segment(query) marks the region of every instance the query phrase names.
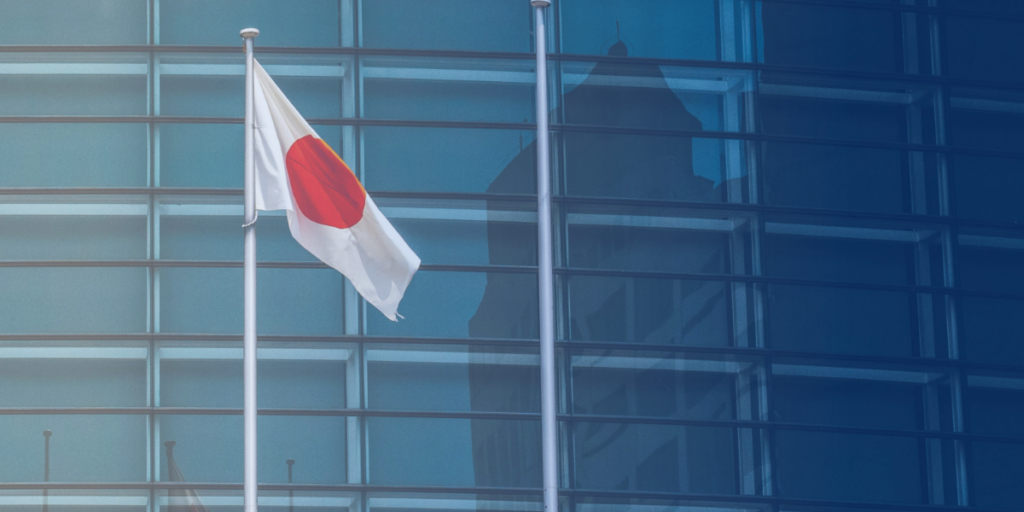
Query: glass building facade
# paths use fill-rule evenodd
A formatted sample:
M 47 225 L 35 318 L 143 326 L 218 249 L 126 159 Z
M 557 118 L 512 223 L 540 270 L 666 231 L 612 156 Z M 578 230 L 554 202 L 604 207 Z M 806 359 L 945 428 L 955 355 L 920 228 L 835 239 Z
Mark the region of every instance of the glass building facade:
M 242 256 L 243 56 L 238 30 L 257 26 L 256 56 L 322 137 L 345 159 L 424 263 L 400 308 L 406 319 L 394 324 L 365 304 L 338 273 L 321 265 L 291 239 L 283 215 L 265 214 L 259 219 L 259 472 L 262 510 L 371 512 L 542 511 L 536 247 L 534 64 L 528 0 L 0 0 L 0 510 L 178 512 L 176 497 L 192 490 L 211 511 L 242 510 Z M 1024 2 L 1003 0 L 556 0 L 549 10 L 561 491 L 563 512 L 745 511 L 810 512 L 1021 510 L 1024 501 L 1024 120 Z

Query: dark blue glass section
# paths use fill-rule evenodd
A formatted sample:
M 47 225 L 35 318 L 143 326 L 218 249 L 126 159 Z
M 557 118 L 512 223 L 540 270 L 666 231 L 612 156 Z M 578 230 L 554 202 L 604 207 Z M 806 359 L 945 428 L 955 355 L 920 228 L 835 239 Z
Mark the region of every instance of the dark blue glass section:
M 961 321 L 966 357 L 970 361 L 995 364 L 1005 364 L 1024 365 L 1024 336 L 1021 331 L 1019 319 L 1024 317 L 1024 301 L 965 296 L 960 298 Z
M 952 160 L 952 186 L 955 197 L 955 212 L 959 217 L 999 222 L 1024 222 L 1024 202 L 1020 201 L 1019 191 L 1024 189 L 1024 161 L 1015 159 L 999 158 L 970 155 L 953 155 Z
M 967 389 L 969 402 L 968 413 L 970 431 L 976 434 L 993 436 L 1020 437 L 1024 436 L 1024 432 L 1020 429 L 1020 425 L 1024 424 L 1024 389 L 1002 388 L 993 388 L 972 386 Z M 1014 384 L 1020 385 L 1022 381 L 1018 380 Z M 977 378 L 972 375 L 971 379 Z
M 914 280 L 912 263 L 913 247 L 909 244 L 893 242 L 803 236 L 769 235 L 765 237 L 765 256 L 767 273 L 772 276 L 831 281 L 884 284 L 912 284 Z M 833 230 L 835 234 L 841 236 L 843 232 L 843 227 L 814 226 L 824 233 Z
M 906 113 L 902 107 L 874 103 L 847 101 L 848 102 L 763 95 L 758 98 L 763 133 L 775 135 L 788 135 L 815 138 L 856 140 L 870 142 L 897 143 L 906 141 Z
M 980 507 L 988 507 L 996 509 L 1017 510 L 1024 506 L 1024 499 L 1018 491 L 1018 476 L 1024 473 L 1024 444 L 1006 444 L 983 442 L 971 442 L 970 447 L 970 459 L 972 467 L 972 480 L 975 504 Z
M 1024 58 L 1024 40 L 1021 36 L 1024 23 L 1009 21 L 1001 19 L 949 16 L 943 18 L 945 30 L 945 48 L 948 75 L 957 79 L 973 82 L 989 82 L 1018 85 L 1024 82 L 1024 73 L 1016 66 L 1007 64 Z M 983 9 L 989 1 L 969 2 Z M 1022 14 L 1019 7 L 1015 7 L 1013 14 L 1019 18 Z M 991 8 L 1001 10 L 997 5 L 993 4 Z
M 947 125 L 950 136 L 950 141 L 953 145 L 976 149 L 1018 152 L 1024 143 L 1024 118 L 1016 113 L 997 110 L 991 111 L 958 109 L 954 109 L 949 113 Z
M 655 368 L 643 369 L 604 367 L 575 366 L 572 373 L 574 394 L 573 399 L 574 413 L 581 414 L 685 418 L 687 419 L 734 419 L 736 415 L 734 400 L 736 396 L 735 376 L 723 373 L 703 372 L 686 372 Z M 667 363 L 667 359 L 638 359 L 647 364 Z
M 729 272 L 729 234 L 693 230 L 605 225 L 597 225 L 570 224 L 568 232 L 569 248 L 569 262 L 571 267 L 658 272 L 719 274 Z M 637 217 L 608 215 L 597 219 L 612 224 L 618 220 L 624 223 L 634 220 L 638 222 L 657 222 L 657 217 Z M 576 214 L 582 222 L 588 214 Z M 570 214 L 571 221 L 574 214 Z
M 783 423 L 802 423 L 892 429 L 913 430 L 922 428 L 919 406 L 923 390 L 917 385 L 906 383 L 876 380 L 858 379 L 798 377 L 775 375 L 771 385 L 774 411 L 773 419 Z M 818 367 L 813 369 L 827 373 L 827 368 Z M 841 374 L 842 368 L 834 373 Z
M 784 2 L 760 1 L 760 28 L 763 32 L 763 60 L 766 64 L 826 68 L 839 68 L 860 71 L 897 73 L 903 71 L 903 49 L 900 42 L 901 31 L 900 14 L 892 11 L 820 5 L 795 4 Z
M 1018 250 L 960 245 L 958 255 L 960 266 L 960 283 L 962 287 L 975 290 L 1010 293 L 1019 293 L 1024 287 L 1024 251 Z M 1018 239 L 1003 239 L 1009 242 L 1016 242 Z

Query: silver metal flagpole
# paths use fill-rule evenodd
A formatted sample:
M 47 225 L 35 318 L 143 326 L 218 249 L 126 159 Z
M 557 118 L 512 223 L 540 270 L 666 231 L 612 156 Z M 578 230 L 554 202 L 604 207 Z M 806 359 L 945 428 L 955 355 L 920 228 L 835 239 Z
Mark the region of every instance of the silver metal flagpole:
M 243 340 L 244 394 L 243 414 L 244 430 L 244 512 L 257 512 L 257 415 L 256 402 L 257 380 L 256 299 L 256 241 L 254 224 L 256 219 L 255 198 L 254 120 L 254 65 L 253 48 L 254 38 L 260 34 L 256 28 L 246 28 L 239 33 L 244 40 L 246 58 L 245 93 L 244 216 L 244 317 Z
M 546 8 L 551 5 L 550 0 L 530 0 L 535 12 L 536 83 L 537 151 L 538 250 L 538 283 L 541 377 L 542 458 L 544 503 L 546 512 L 558 512 L 557 406 L 554 340 L 553 262 L 552 249 L 551 200 L 548 88 L 546 49 Z

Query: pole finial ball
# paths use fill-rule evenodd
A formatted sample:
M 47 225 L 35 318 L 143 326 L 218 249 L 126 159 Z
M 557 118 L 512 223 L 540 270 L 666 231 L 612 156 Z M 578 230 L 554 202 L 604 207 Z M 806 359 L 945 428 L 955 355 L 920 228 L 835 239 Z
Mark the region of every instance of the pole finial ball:
M 551 4 L 550 0 L 531 0 L 531 5 L 534 7 L 538 7 L 542 8 L 549 7 Z
M 243 38 L 253 38 L 257 37 L 260 33 L 258 29 L 254 28 L 245 28 L 240 31 L 240 36 Z

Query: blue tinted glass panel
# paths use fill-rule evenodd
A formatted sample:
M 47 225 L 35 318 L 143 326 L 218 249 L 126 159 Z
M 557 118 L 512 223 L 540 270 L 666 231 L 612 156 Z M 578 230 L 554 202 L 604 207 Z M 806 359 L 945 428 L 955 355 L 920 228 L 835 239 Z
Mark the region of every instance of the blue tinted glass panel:
M 1024 445 L 974 442 L 970 447 L 973 475 L 972 479 L 975 503 L 980 507 L 989 507 L 998 509 L 1017 510 L 1024 506 L 1024 498 L 1017 490 L 1018 475 L 1024 474 Z
M 850 69 L 859 71 L 895 73 L 903 71 L 903 50 L 900 42 L 902 34 L 899 13 L 891 11 L 794 4 L 767 1 L 759 3 L 764 63 L 776 65 Z
M 572 276 L 568 280 L 570 335 L 572 340 L 711 346 L 730 346 L 730 290 L 726 283 L 709 281 Z
M 729 0 L 722 2 L 721 12 L 716 7 L 719 3 L 712 0 L 693 0 L 685 2 L 662 0 L 635 2 L 628 0 L 563 0 L 560 5 L 562 52 L 573 54 L 608 55 L 678 59 L 721 60 L 737 60 L 744 52 L 736 47 L 738 42 L 724 34 L 736 34 L 733 26 L 743 14 L 736 2 Z M 724 40 L 720 45 L 717 27 L 720 16 Z
M 177 0 L 160 3 L 160 44 L 218 45 L 235 46 L 240 44 L 239 30 L 246 27 L 258 27 L 262 32 L 255 45 L 265 46 L 335 47 L 341 45 L 341 31 L 352 31 L 350 26 L 342 27 L 339 8 L 343 3 L 336 0 L 310 0 L 284 3 L 271 0 L 221 0 L 214 2 L 199 0 Z
M 575 366 L 572 371 L 574 412 L 578 414 L 643 416 L 661 416 L 691 419 L 734 419 L 736 415 L 735 405 L 736 387 L 735 377 L 729 374 L 708 372 L 685 372 L 654 368 L 645 369 Z M 654 359 L 649 360 L 637 359 L 652 366 L 667 361 Z
M 535 155 L 534 144 L 536 129 L 514 130 L 390 127 L 363 127 L 363 161 L 366 187 L 371 190 L 396 191 L 531 194 L 535 192 Z
M 242 209 L 240 205 L 174 205 L 164 204 L 165 209 L 171 211 L 160 216 L 160 258 L 175 260 L 218 260 L 241 261 L 243 257 L 243 233 L 240 227 Z M 262 212 L 259 218 L 259 235 L 257 247 L 257 260 L 262 261 L 303 261 L 310 262 L 318 260 L 296 242 L 290 233 L 285 216 Z M 237 215 L 208 216 L 202 215 L 189 215 L 188 210 L 202 214 L 204 207 L 231 208 L 237 211 Z M 186 213 L 179 216 L 173 213 Z
M 533 216 L 533 212 L 462 210 L 467 214 L 480 217 L 505 218 L 514 222 L 492 221 L 483 222 L 474 221 L 415 219 L 410 217 L 398 218 L 390 215 L 390 209 L 385 208 L 383 212 L 403 238 L 425 264 L 514 265 L 536 265 L 536 223 L 523 222 Z
M 618 221 L 627 224 L 634 220 L 637 224 L 662 220 L 671 222 L 672 218 L 635 217 L 606 215 L 602 217 L 591 215 L 570 213 L 568 234 L 569 246 L 569 262 L 571 267 L 652 272 L 697 273 L 715 274 L 728 272 L 729 240 L 727 234 L 705 231 L 618 226 L 614 225 L 586 225 L 581 223 L 588 220 L 604 221 L 609 224 Z M 575 219 L 580 224 L 572 224 Z
M 919 443 L 916 438 L 800 431 L 776 431 L 775 435 L 777 488 L 782 496 L 796 498 L 898 503 L 921 503 L 925 500 Z
M 369 483 L 376 485 L 444 486 L 461 487 L 541 487 L 540 440 L 540 423 L 535 421 L 477 420 L 464 419 L 371 417 L 366 419 L 369 460 Z
M 768 331 L 772 348 L 785 350 L 891 356 L 912 356 L 914 343 L 914 309 L 916 305 L 913 295 L 901 292 L 780 285 L 771 285 L 768 289 Z
M 1019 293 L 1024 285 L 1024 254 L 1021 250 L 1003 249 L 963 245 L 962 236 L 958 254 L 960 286 L 971 289 L 996 292 Z M 1001 239 L 1008 243 L 1019 242 L 1014 237 Z
M 242 124 L 161 124 L 156 127 L 160 144 L 159 158 L 160 168 L 159 184 L 163 186 L 180 187 L 243 188 L 244 129 Z
M 244 76 L 188 75 L 167 75 L 160 78 L 160 103 L 162 115 L 179 116 L 198 116 L 244 118 Z M 283 76 L 272 76 L 273 80 L 303 117 L 308 119 L 341 117 L 342 82 L 336 78 L 318 78 Z M 273 73 L 272 67 L 267 73 Z
M 971 148 L 1018 152 L 1024 143 L 1024 117 L 1008 111 L 1005 107 L 995 111 L 965 110 L 952 109 L 949 114 L 947 123 L 951 144 Z
M 944 49 L 946 54 L 947 72 L 951 77 L 974 82 L 992 82 L 1008 84 L 1024 84 L 1024 75 L 1018 67 L 1007 64 L 1024 58 L 1024 47 L 1021 35 L 1024 24 L 1000 19 L 945 16 L 945 42 Z M 991 2 L 971 2 L 972 7 L 992 3 Z M 1018 13 L 1010 13 L 1019 18 L 1022 14 L 1017 7 Z
M 1024 424 L 1024 389 L 1014 389 L 987 388 L 970 386 L 968 397 L 970 405 L 968 409 L 970 431 L 974 434 L 1013 437 L 1022 437 L 1022 432 L 1019 425 Z
M 160 415 L 155 418 L 159 426 L 159 437 L 155 444 L 155 463 L 158 467 L 156 477 L 161 481 L 169 481 L 168 464 L 164 443 L 174 441 L 173 457 L 186 482 L 241 482 L 243 475 L 243 419 L 241 415 L 222 416 L 218 415 Z M 262 449 L 267 440 L 266 436 L 260 436 L 258 449 Z M 259 418 L 260 424 L 266 418 Z
M 0 239 L 5 240 L 0 246 L 0 260 L 74 260 L 145 259 L 147 255 L 147 220 L 145 215 L 74 215 L 74 210 L 67 210 L 65 215 L 18 215 L 0 216 Z M 144 209 L 146 205 L 115 205 L 122 207 L 137 207 Z M 58 211 L 64 206 L 59 204 L 48 207 Z M 26 207 L 35 207 L 44 205 L 20 205 Z
M 934 157 L 891 150 L 772 142 L 762 143 L 762 156 L 764 180 L 764 196 L 766 203 L 773 205 L 842 210 L 871 211 L 890 213 L 904 213 L 908 208 L 905 187 L 908 163 L 917 158 L 926 168 L 927 178 L 934 180 Z
M 7 172 L 0 174 L 0 187 L 145 187 L 148 181 L 147 126 L 143 124 L 111 123 L 79 123 L 67 124 L 45 123 L 19 123 L 15 124 L 0 124 L 0 153 L 4 154 L 5 167 L 18 172 Z
M 342 275 L 332 269 L 260 269 L 258 273 L 258 330 L 264 334 L 340 335 L 343 329 L 342 288 Z M 239 333 L 242 327 L 242 272 L 240 268 L 160 268 L 160 319 L 162 332 L 209 333 Z
M 367 334 L 379 336 L 397 336 L 475 338 L 537 338 L 537 275 L 524 273 L 484 273 L 419 271 L 404 295 L 399 312 L 406 318 L 400 322 L 392 322 L 370 306 L 367 315 Z
M 285 460 L 294 458 L 293 483 L 324 484 L 345 484 L 347 478 L 346 417 L 304 416 L 264 416 L 259 418 L 259 463 L 258 473 L 261 481 L 285 484 L 289 482 L 288 469 Z M 307 432 L 312 435 L 296 435 Z
M 1024 202 L 1020 201 L 1019 191 L 1024 189 L 1024 161 L 1019 160 L 967 155 L 953 155 L 952 160 L 952 184 L 955 196 L 957 215 L 966 218 L 1003 222 L 1017 222 L 1024 221 Z
M 787 135 L 828 139 L 846 139 L 876 142 L 905 142 L 906 136 L 905 110 L 901 107 L 862 102 L 846 102 L 762 95 L 758 98 L 762 129 L 765 133 L 776 135 Z
M 562 71 L 562 107 L 566 123 L 698 132 L 704 130 L 737 130 L 735 120 L 723 123 L 723 113 L 728 96 L 722 93 L 730 82 L 741 82 L 749 77 L 743 74 L 719 76 L 708 70 L 659 66 L 654 64 L 590 63 L 564 63 Z
M 737 471 L 733 428 L 580 422 L 573 425 L 576 459 L 576 486 L 585 489 L 620 490 L 707 494 L 736 494 Z
M 147 368 L 146 349 L 141 347 L 107 347 L 96 350 L 93 354 L 95 358 L 72 358 L 88 353 L 87 349 L 76 353 L 59 348 L 51 349 L 40 347 L 32 349 L 25 347 L 22 352 L 34 352 L 35 358 L 16 358 L 6 357 L 0 361 L 0 407 L 146 407 L 148 399 L 146 388 Z M 130 356 L 122 359 L 101 358 L 117 355 Z
M 723 202 L 728 186 L 742 187 L 746 182 L 745 171 L 740 160 L 743 154 L 742 145 L 737 141 L 683 137 L 619 134 L 566 132 L 562 135 L 565 151 L 565 168 L 567 193 L 571 195 L 709 202 Z M 701 130 L 700 125 L 694 125 L 691 129 Z
M 986 0 L 982 1 L 972 0 L 939 0 L 936 6 L 963 11 L 971 11 L 983 14 L 1000 14 L 1018 17 L 1024 16 L 1024 5 L 1016 0 Z
M 312 355 L 305 355 L 305 351 L 297 351 L 291 356 L 296 359 L 268 359 L 266 354 L 261 354 L 258 363 L 258 406 L 268 408 L 297 409 L 339 409 L 345 407 L 345 361 L 325 357 L 321 360 L 301 359 Z M 160 405 L 164 407 L 199 407 L 242 408 L 242 369 L 241 349 L 234 349 L 235 359 L 199 359 L 209 352 L 193 348 L 177 348 L 179 352 L 193 351 L 195 359 L 177 358 L 162 358 L 160 362 Z M 334 355 L 341 356 L 345 351 L 331 351 Z
M 19 464 L 5 464 L 0 467 L 0 480 L 7 482 L 39 482 L 43 480 L 44 470 L 43 449 L 44 445 L 43 430 L 49 430 L 53 433 L 50 442 L 50 481 L 71 482 L 142 482 L 146 480 L 146 458 L 148 423 L 146 415 L 104 415 L 0 415 L 0 431 L 4 432 L 5 442 L 0 445 L 0 456 L 5 460 L 18 460 Z
M 0 268 L 0 289 L 8 291 L 0 297 L 0 324 L 4 333 L 134 333 L 146 331 L 147 282 L 147 268 L 54 268 Z
M 5 14 L 0 20 L 0 45 L 20 44 L 70 45 L 75 44 L 97 45 L 147 44 L 148 1 L 144 0 L 89 0 L 70 2 L 59 0 L 37 0 L 28 2 L 17 0 L 3 0 L 0 4 L 0 10 Z
M 105 64 L 109 66 L 128 66 L 140 73 L 135 75 L 72 74 L 59 75 L 7 74 L 0 75 L 0 88 L 5 92 L 0 97 L 0 115 L 147 115 L 147 88 L 146 65 L 137 63 L 122 64 Z
M 430 0 L 371 0 L 361 2 L 361 25 L 363 46 L 370 48 L 409 48 L 419 50 L 449 50 L 527 52 L 531 49 L 531 31 L 532 9 L 517 0 L 491 0 L 484 2 L 473 0 L 453 0 L 441 3 Z
M 388 410 L 540 412 L 539 361 L 536 355 L 512 352 L 498 348 L 473 346 L 458 349 L 429 347 L 423 351 L 401 350 L 369 350 L 367 355 L 368 403 L 369 408 Z
M 1020 318 L 1024 317 L 1024 302 L 978 297 L 962 297 L 960 301 L 963 336 L 967 359 L 976 362 L 1024 365 L 1024 339 L 1020 327 Z
M 883 284 L 911 284 L 913 280 L 913 270 L 910 266 L 913 246 L 902 243 L 802 236 L 768 235 L 765 239 L 765 254 L 767 271 L 772 276 L 820 280 Z M 823 231 L 830 228 L 819 226 Z
M 815 378 L 774 375 L 772 383 L 774 418 L 781 423 L 802 423 L 912 430 L 921 428 L 918 409 L 922 391 L 917 385 L 889 381 Z M 821 367 L 810 370 L 823 370 Z
M 436 59 L 404 60 L 376 58 L 364 60 L 362 66 L 363 84 L 363 116 L 375 119 L 467 121 L 531 123 L 534 117 L 535 75 L 532 71 L 532 62 L 516 61 L 476 61 L 461 59 L 440 60 Z

